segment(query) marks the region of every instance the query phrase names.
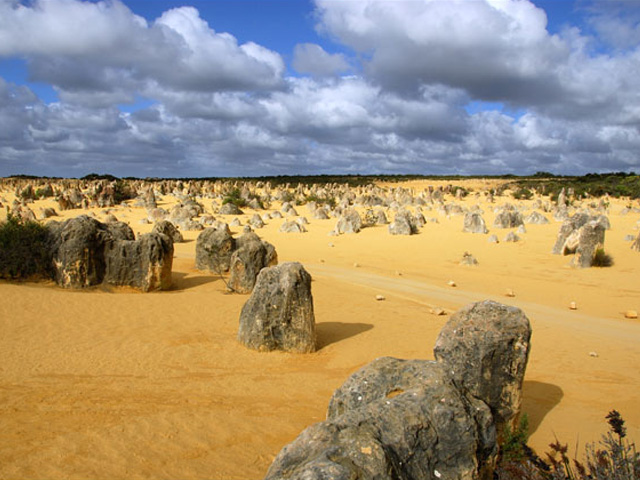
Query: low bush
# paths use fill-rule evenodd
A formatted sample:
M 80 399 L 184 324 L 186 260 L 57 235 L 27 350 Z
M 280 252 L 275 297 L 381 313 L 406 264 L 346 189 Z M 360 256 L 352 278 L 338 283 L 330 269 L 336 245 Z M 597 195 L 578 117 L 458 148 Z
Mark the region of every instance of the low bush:
M 550 444 L 551 451 L 546 454 L 546 462 L 541 460 L 526 444 L 527 432 L 527 425 L 522 423 L 516 431 L 508 432 L 502 445 L 500 459 L 494 476 L 495 480 L 513 480 L 518 479 L 541 480 L 640 480 L 640 456 L 634 444 L 626 439 L 626 430 L 622 416 L 614 409 L 606 416 L 610 428 L 597 445 L 592 443 L 586 446 L 584 462 L 575 459 L 571 460 L 567 455 L 568 446 L 557 441 Z
M 48 276 L 50 269 L 50 260 L 47 247 L 48 233 L 46 228 L 37 222 L 33 221 L 22 221 L 17 217 L 9 214 L 5 222 L 0 223 L 0 278 L 13 279 L 22 279 L 34 276 Z

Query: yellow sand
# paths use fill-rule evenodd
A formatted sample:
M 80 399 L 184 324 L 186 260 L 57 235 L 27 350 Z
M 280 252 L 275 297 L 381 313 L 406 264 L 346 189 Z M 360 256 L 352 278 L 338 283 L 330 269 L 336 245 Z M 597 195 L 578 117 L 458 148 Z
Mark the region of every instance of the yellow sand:
M 448 317 L 429 313 L 434 306 L 444 308 L 448 314 L 473 301 L 492 299 L 523 308 L 533 326 L 532 349 L 525 381 L 523 410 L 530 417 L 531 445 L 541 454 L 556 437 L 581 451 L 585 443 L 597 440 L 606 428 L 604 417 L 614 407 L 624 415 L 631 438 L 640 441 L 640 321 L 623 318 L 626 310 L 640 310 L 640 253 L 631 251 L 624 235 L 637 235 L 638 214 L 619 215 L 626 202 L 612 201 L 605 247 L 616 263 L 611 267 L 578 270 L 568 267 L 569 258 L 549 254 L 560 224 L 552 220 L 549 225 L 528 225 L 520 243 L 502 243 L 509 230 L 493 229 L 493 206 L 470 194 L 463 202 L 467 207 L 479 203 L 491 232 L 497 234 L 501 244 L 488 244 L 487 235 L 462 233 L 463 216 L 443 217 L 434 210 L 424 214 L 440 223 L 428 223 L 417 236 L 389 236 L 386 225 L 366 229 L 357 235 L 327 236 L 337 220 L 314 220 L 304 205 L 296 208 L 311 221 L 305 234 L 278 233 L 282 220 L 274 220 L 256 233 L 276 246 L 280 262 L 301 261 L 314 278 L 312 285 L 320 350 L 312 355 L 253 352 L 238 344 L 235 339 L 240 311 L 248 296 L 226 294 L 222 279 L 194 270 L 196 232 L 185 232 L 186 242 L 176 245 L 173 273 L 174 288 L 169 292 L 142 294 L 130 290 L 100 287 L 86 291 L 67 291 L 48 283 L 0 283 L 0 479 L 261 479 L 278 451 L 312 423 L 323 420 L 331 393 L 355 370 L 379 356 L 431 359 L 434 340 Z M 138 223 L 147 214 L 143 208 L 117 208 L 111 211 L 140 234 L 152 228 Z M 477 268 L 459 265 L 464 251 L 470 251 L 479 261 Z M 417 191 L 438 182 L 410 182 Z M 87 212 L 74 210 L 61 213 L 59 220 Z M 168 207 L 176 200 L 167 195 L 160 206 Z M 38 201 L 32 208 L 54 205 L 52 201 Z M 13 198 L 10 192 L 0 192 L 7 202 Z M 567 309 L 571 301 L 577 302 L 577 311 Z M 496 204 L 514 200 L 498 196 Z M 516 297 L 504 296 L 510 288 Z M 93 210 L 99 220 L 104 212 Z M 209 212 L 211 200 L 203 200 Z

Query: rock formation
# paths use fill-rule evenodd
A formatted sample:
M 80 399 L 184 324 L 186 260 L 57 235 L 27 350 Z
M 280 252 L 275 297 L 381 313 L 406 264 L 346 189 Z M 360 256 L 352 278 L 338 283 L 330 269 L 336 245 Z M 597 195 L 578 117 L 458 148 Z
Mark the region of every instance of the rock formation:
M 238 340 L 246 346 L 259 351 L 280 350 L 299 353 L 308 353 L 316 350 L 316 339 L 315 320 L 311 290 L 311 277 L 301 264 L 293 262 L 262 269 L 258 275 L 252 294 L 242 309 L 239 325 Z
M 275 247 L 269 243 L 260 239 L 256 234 L 251 232 L 243 235 L 236 240 L 236 249 L 231 256 L 230 265 L 230 274 L 229 286 L 235 293 L 251 293 L 254 287 L 259 272 L 264 268 L 276 265 L 278 261 Z
M 356 233 L 360 232 L 361 228 L 363 227 L 363 223 L 361 217 L 355 209 L 349 208 L 343 212 L 337 223 L 335 228 L 335 232 L 339 234 L 345 234 Z
M 418 233 L 418 229 L 415 223 L 414 218 L 411 213 L 405 210 L 399 210 L 396 214 L 393 222 L 389 224 L 388 229 L 389 233 L 393 235 L 412 235 Z
M 145 292 L 168 289 L 171 285 L 171 275 L 174 249 L 172 239 L 166 235 L 159 233 L 150 233 L 141 236 L 138 240 L 116 240 L 107 243 L 105 250 L 105 271 L 104 282 L 118 286 L 128 286 L 139 289 Z
M 227 226 L 219 228 L 212 227 L 204 230 L 197 236 L 196 247 L 195 265 L 198 270 L 209 271 L 215 273 L 225 272 L 229 270 L 231 261 L 232 254 L 236 247 L 235 242 Z
M 330 402 L 326 421 L 318 423 L 306 429 L 276 457 L 266 476 L 267 480 L 302 480 L 319 479 L 349 480 L 359 478 L 434 480 L 443 478 L 491 480 L 497 456 L 497 442 L 505 427 L 516 422 L 521 402 L 521 389 L 529 352 L 530 326 L 527 318 L 519 309 L 488 301 L 470 305 L 456 313 L 445 326 L 439 336 L 434 351 L 437 361 L 403 360 L 388 357 L 377 359 L 354 374 L 335 392 Z
M 487 230 L 486 224 L 480 213 L 476 212 L 469 212 L 465 214 L 464 221 L 463 232 L 474 233 L 479 233 L 484 234 L 488 233 L 488 228 Z
M 153 225 L 152 233 L 158 233 L 166 235 L 171 238 L 174 243 L 180 243 L 184 241 L 181 233 L 174 224 L 167 220 L 162 220 Z
M 129 286 L 145 291 L 160 290 L 170 288 L 173 256 L 173 242 L 168 236 L 155 233 L 144 235 L 136 241 L 133 231 L 127 224 L 120 222 L 105 224 L 87 216 L 81 216 L 61 222 L 50 222 L 47 226 L 50 238 L 50 248 L 54 277 L 57 284 L 65 288 L 83 288 L 104 283 L 120 286 Z

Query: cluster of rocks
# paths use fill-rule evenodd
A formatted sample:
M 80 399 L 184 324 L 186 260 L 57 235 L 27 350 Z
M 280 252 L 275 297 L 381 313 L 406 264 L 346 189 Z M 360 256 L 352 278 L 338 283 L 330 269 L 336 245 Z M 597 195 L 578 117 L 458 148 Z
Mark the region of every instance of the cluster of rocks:
M 84 288 L 103 283 L 119 286 L 129 286 L 145 292 L 168 289 L 171 285 L 171 275 L 173 259 L 173 240 L 168 236 L 161 233 L 151 233 L 140 236 L 136 241 L 133 231 L 127 224 L 121 222 L 103 223 L 88 216 L 81 216 L 61 222 L 51 221 L 46 225 L 49 235 L 49 252 L 53 279 L 60 286 L 66 288 Z
M 274 245 L 260 239 L 254 232 L 248 232 L 235 239 L 226 224 L 221 224 L 204 230 L 197 237 L 195 263 L 197 269 L 220 274 L 230 271 L 229 288 L 233 291 L 239 293 L 250 293 L 253 289 L 258 275 L 263 268 L 278 264 L 277 254 Z
M 597 254 L 604 251 L 605 231 L 610 228 L 608 218 L 603 215 L 593 216 L 587 213 L 577 213 L 563 221 L 552 250 L 552 254 L 565 255 L 574 254 L 570 265 L 581 268 L 587 268 L 592 266 Z
M 439 479 L 443 478 L 472 479 L 491 479 L 496 462 L 499 443 L 504 436 L 507 427 L 514 428 L 521 406 L 523 380 L 529 353 L 531 331 L 528 319 L 521 310 L 491 301 L 484 301 L 467 306 L 452 316 L 439 335 L 434 350 L 436 361 L 404 360 L 389 357 L 379 358 L 353 374 L 334 394 L 330 400 L 326 420 L 309 427 L 279 453 L 266 474 L 267 480 L 380 478 Z

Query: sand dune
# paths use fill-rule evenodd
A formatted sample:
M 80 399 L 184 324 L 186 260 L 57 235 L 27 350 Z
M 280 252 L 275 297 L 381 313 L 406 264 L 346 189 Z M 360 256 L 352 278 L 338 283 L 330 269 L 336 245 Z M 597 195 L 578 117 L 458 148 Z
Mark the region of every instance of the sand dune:
M 227 294 L 221 278 L 194 270 L 196 232 L 184 232 L 187 242 L 176 245 L 172 291 L 142 294 L 131 290 L 99 287 L 85 291 L 67 291 L 49 283 L 0 283 L 0 479 L 134 479 L 138 478 L 227 479 L 261 479 L 277 452 L 307 426 L 323 419 L 331 393 L 356 369 L 378 357 L 431 358 L 436 336 L 448 317 L 429 313 L 436 306 L 450 313 L 470 302 L 490 298 L 523 308 L 533 325 L 532 350 L 524 387 L 524 411 L 530 416 L 532 446 L 542 453 L 555 436 L 573 446 L 596 440 L 605 429 L 604 415 L 614 407 L 624 415 L 631 438 L 640 440 L 640 321 L 623 318 L 625 310 L 640 310 L 640 254 L 631 250 L 623 236 L 637 233 L 639 214 L 619 215 L 624 203 L 612 201 L 605 247 L 615 260 L 612 268 L 570 269 L 568 258 L 549 254 L 560 224 L 528 225 L 521 242 L 490 244 L 486 235 L 462 233 L 463 216 L 444 217 L 434 210 L 424 215 L 433 219 L 415 236 L 390 236 L 385 225 L 369 228 L 356 235 L 328 236 L 337 220 L 314 220 L 303 205 L 297 211 L 309 219 L 308 234 L 287 234 L 277 231 L 284 220 L 273 220 L 256 233 L 276 246 L 280 261 L 301 261 L 313 276 L 313 291 L 320 350 L 314 354 L 256 353 L 235 342 L 239 312 L 248 296 Z M 138 223 L 146 214 L 145 209 L 118 207 L 111 211 L 141 234 L 152 228 Z M 472 195 L 460 202 L 467 206 L 479 204 L 489 227 L 502 240 L 509 230 L 492 229 L 493 206 Z M 466 250 L 480 261 L 476 268 L 458 264 Z M 87 212 L 76 210 L 61 212 L 64 219 Z M 409 185 L 420 191 L 426 184 L 415 181 Z M 571 300 L 578 304 L 576 312 L 566 308 Z M 176 201 L 166 195 L 164 207 Z M 386 301 L 375 301 L 376 294 L 385 295 Z M 496 198 L 496 204 L 514 200 Z M 504 296 L 510 288 L 516 297 Z M 54 205 L 49 200 L 35 205 Z M 256 212 L 248 210 L 241 220 Z M 100 220 L 104 213 L 93 211 Z

